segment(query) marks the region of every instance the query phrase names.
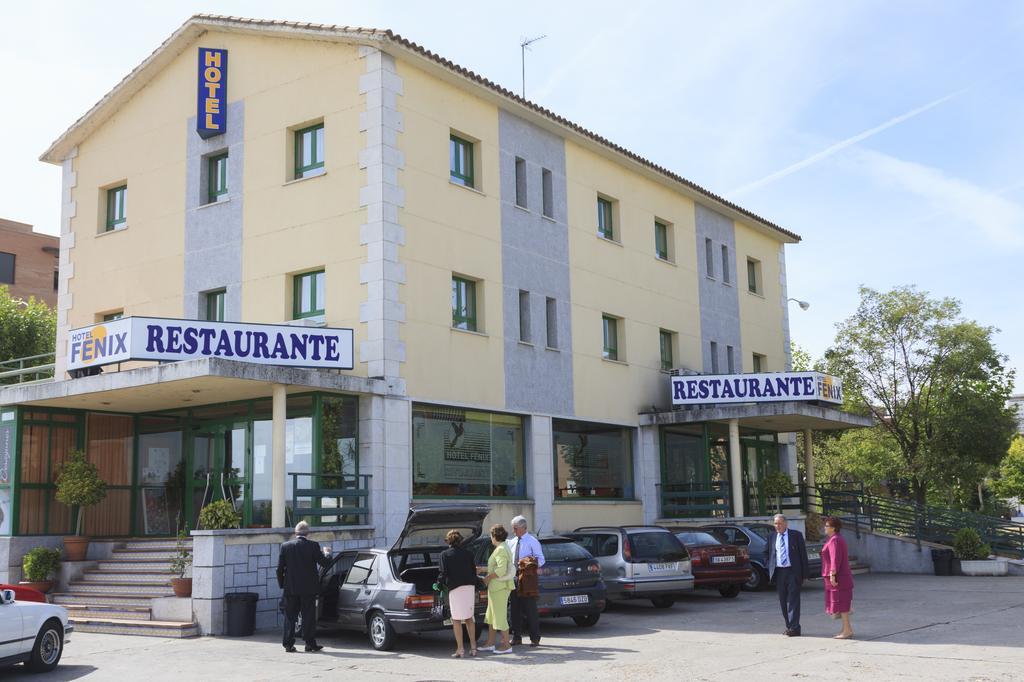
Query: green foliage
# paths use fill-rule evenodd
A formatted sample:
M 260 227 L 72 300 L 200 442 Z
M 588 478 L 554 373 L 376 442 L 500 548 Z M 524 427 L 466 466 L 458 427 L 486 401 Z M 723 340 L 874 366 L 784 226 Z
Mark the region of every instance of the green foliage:
M 35 582 L 47 581 L 56 571 L 60 564 L 60 550 L 41 547 L 36 547 L 25 554 L 22 560 L 22 566 L 23 580 Z
M 998 468 L 999 477 L 992 486 L 997 494 L 1006 498 L 1016 497 L 1020 500 L 1024 500 L 1024 436 L 1017 435 L 1012 442 L 1005 457 Z
M 198 523 L 200 528 L 208 530 L 234 529 L 240 527 L 241 515 L 236 512 L 231 502 L 225 499 L 221 499 L 207 505 L 200 511 Z
M 774 499 L 777 513 L 781 507 L 780 498 L 794 494 L 795 487 L 792 481 L 788 475 L 782 472 L 777 472 L 765 476 L 762 483 L 764 494 Z
M 192 552 L 188 543 L 189 537 L 188 531 L 183 529 L 178 534 L 175 548 L 175 552 L 170 562 L 170 568 L 179 578 L 183 578 L 186 571 L 192 564 Z
M 106 482 L 100 477 L 97 467 L 92 463 L 88 461 L 84 452 L 80 450 L 74 450 L 69 453 L 69 458 L 59 470 L 56 480 L 56 498 L 59 502 L 79 511 L 76 534 L 81 535 L 82 517 L 81 509 L 97 504 L 106 497 Z
M 972 528 L 962 528 L 955 533 L 953 544 L 954 555 L 961 560 L 982 560 L 987 559 L 991 552 L 989 545 L 982 543 L 979 534 Z
M 962 318 L 959 302 L 953 299 L 933 299 L 913 287 L 899 287 L 885 293 L 862 287 L 860 304 L 855 314 L 840 324 L 834 346 L 825 354 L 829 371 L 842 377 L 850 409 L 871 415 L 888 440 L 879 438 L 875 444 L 894 445 L 896 450 L 884 453 L 873 448 L 869 462 L 884 471 L 888 480 L 906 480 L 917 503 L 926 503 L 929 489 L 972 490 L 1004 456 L 1015 428 L 1012 412 L 1005 406 L 1013 384 L 1013 373 L 992 343 L 993 329 Z
M 26 302 L 12 298 L 6 285 L 0 287 L 0 330 L 4 330 L 0 337 L 0 364 L 13 359 L 55 352 L 56 313 L 43 302 L 31 298 Z
M 888 481 L 900 479 L 901 471 L 898 446 L 890 434 L 880 427 L 855 429 L 838 433 L 815 433 L 814 454 L 816 477 L 820 485 L 851 482 L 863 483 L 867 488 L 876 488 Z
M 790 346 L 791 366 L 793 371 L 810 371 L 813 369 L 811 356 L 809 352 L 794 342 L 791 342 Z

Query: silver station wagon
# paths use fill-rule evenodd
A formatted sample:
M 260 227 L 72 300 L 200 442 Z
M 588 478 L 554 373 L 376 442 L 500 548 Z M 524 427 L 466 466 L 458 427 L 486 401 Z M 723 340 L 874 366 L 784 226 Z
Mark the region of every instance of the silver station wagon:
M 373 647 L 378 650 L 388 650 L 394 647 L 398 635 L 444 629 L 447 623 L 436 606 L 437 595 L 433 588 L 439 572 L 439 556 L 447 547 L 443 537 L 450 529 L 458 529 L 467 545 L 482 534 L 482 524 L 491 507 L 483 505 L 422 504 L 411 507 L 404 531 L 391 549 L 364 549 L 343 551 L 334 556 L 329 567 L 321 570 L 321 591 L 318 603 L 318 626 L 322 629 L 342 629 L 366 632 Z M 478 591 L 475 617 L 480 635 L 486 607 L 486 593 Z

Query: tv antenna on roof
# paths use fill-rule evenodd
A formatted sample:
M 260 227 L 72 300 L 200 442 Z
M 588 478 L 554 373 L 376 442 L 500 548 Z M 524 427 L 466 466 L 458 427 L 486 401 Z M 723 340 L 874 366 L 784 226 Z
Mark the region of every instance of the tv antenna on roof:
M 547 37 L 546 34 L 531 38 L 524 38 L 521 43 L 521 56 L 522 78 L 522 96 L 525 100 L 525 53 L 530 45 Z

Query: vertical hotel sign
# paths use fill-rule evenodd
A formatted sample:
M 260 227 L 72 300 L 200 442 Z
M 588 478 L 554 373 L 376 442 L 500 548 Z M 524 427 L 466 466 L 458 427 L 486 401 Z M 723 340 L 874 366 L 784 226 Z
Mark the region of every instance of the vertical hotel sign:
M 228 51 L 224 49 L 204 48 L 200 47 L 198 51 L 198 84 L 196 124 L 199 136 L 206 139 L 226 132 L 227 117 L 226 113 L 227 95 Z

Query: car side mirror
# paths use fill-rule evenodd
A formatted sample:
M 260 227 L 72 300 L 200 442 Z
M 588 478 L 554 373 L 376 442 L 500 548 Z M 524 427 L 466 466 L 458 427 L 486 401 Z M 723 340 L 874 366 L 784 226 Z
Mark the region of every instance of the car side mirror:
M 13 603 L 15 600 L 15 595 L 14 591 L 9 589 L 4 590 L 0 591 L 0 605 L 5 605 Z

